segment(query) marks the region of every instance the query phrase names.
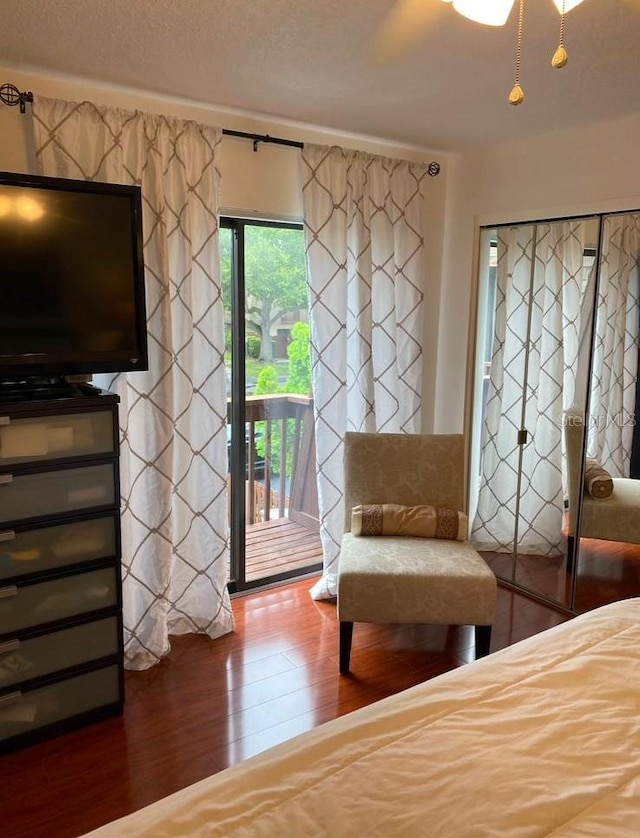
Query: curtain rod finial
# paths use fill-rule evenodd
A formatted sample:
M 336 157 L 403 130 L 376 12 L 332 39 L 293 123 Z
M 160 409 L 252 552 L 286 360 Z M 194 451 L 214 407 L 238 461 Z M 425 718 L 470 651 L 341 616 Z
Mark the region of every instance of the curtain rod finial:
M 31 91 L 21 92 L 15 85 L 8 83 L 0 85 L 0 101 L 4 104 L 11 107 L 19 104 L 20 113 L 24 114 L 26 111 L 26 102 L 33 103 L 33 95 Z

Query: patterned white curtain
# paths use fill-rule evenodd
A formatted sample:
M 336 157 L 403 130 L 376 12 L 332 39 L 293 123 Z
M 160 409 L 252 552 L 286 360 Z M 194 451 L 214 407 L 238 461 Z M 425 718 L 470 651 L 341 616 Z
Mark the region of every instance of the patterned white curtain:
M 575 221 L 551 224 L 525 225 L 498 230 L 498 257 L 494 346 L 482 441 L 480 490 L 470 538 L 476 549 L 499 552 L 513 552 L 516 535 L 518 552 L 555 557 L 562 552 L 563 478 L 563 411 L 574 402 L 580 331 L 584 240 L 584 224 Z M 518 430 L 523 427 L 528 430 L 528 443 L 518 446 Z
M 41 171 L 46 175 L 138 185 L 142 186 L 146 299 L 149 342 L 149 371 L 102 377 L 98 384 L 120 395 L 123 593 L 126 667 L 146 669 L 170 651 L 169 635 L 196 632 L 215 637 L 232 630 L 233 622 L 226 585 L 228 574 L 228 544 L 226 518 L 226 406 L 224 364 L 224 327 L 218 252 L 219 173 L 217 167 L 221 130 L 161 116 L 96 106 L 89 102 L 70 103 L 38 97 L 34 103 L 37 155 Z
M 616 477 L 629 477 L 634 424 L 639 418 L 635 416 L 640 322 L 640 292 L 638 262 L 640 255 L 640 215 L 615 215 L 604 218 L 594 350 L 589 412 L 588 455 L 597 459 Z
M 336 573 L 344 522 L 343 481 L 343 439 L 346 431 L 415 433 L 420 431 L 424 265 L 424 244 L 422 218 L 426 165 L 388 159 L 352 150 L 304 144 L 303 157 L 303 200 L 309 284 L 313 381 L 319 502 L 325 573 L 310 594 L 317 600 L 336 595 Z

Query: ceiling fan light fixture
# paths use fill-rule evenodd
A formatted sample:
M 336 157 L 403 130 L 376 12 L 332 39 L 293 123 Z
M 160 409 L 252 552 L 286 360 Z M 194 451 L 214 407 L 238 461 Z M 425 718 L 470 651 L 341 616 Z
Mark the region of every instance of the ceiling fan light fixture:
M 552 0 L 560 13 L 567 13 L 584 1 L 582 0 Z
M 498 26 L 505 25 L 514 4 L 514 0 L 453 0 L 453 7 L 457 12 L 471 20 L 485 25 Z M 576 0 L 565 0 L 565 2 L 574 2 L 575 5 Z M 450 0 L 445 0 L 445 2 L 450 2 Z
M 517 0 L 443 0 L 443 2 L 451 3 L 456 12 L 473 21 L 486 25 L 499 27 L 506 23 Z M 552 68 L 562 68 L 567 64 L 568 54 L 564 43 L 566 14 L 584 1 L 582 0 L 552 0 L 560 15 L 560 21 L 559 44 L 551 60 Z M 525 0 L 518 0 L 519 9 L 516 54 L 515 82 L 508 99 L 509 103 L 513 105 L 521 104 L 524 99 L 524 93 L 520 80 L 522 44 L 523 44 Z

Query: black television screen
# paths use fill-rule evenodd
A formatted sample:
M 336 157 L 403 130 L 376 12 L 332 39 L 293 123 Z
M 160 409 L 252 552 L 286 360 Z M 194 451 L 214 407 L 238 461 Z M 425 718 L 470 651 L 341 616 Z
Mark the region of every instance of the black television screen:
M 142 208 L 140 187 L 98 183 L 0 172 L 0 379 L 43 375 L 56 376 L 147 369 L 147 341 L 142 250 Z

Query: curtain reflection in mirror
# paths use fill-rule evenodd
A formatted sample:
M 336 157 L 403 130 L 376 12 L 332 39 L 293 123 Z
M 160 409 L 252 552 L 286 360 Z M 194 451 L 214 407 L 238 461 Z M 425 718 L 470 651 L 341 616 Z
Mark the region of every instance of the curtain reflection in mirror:
M 640 216 L 610 216 L 604 220 L 590 399 L 587 456 L 597 459 L 614 477 L 629 477 L 635 419 L 639 337 L 639 302 L 638 259 L 640 239 Z
M 638 369 L 640 352 L 640 213 L 616 213 L 556 221 L 539 221 L 481 230 L 478 314 L 470 471 L 470 541 L 481 551 L 498 576 L 535 595 L 578 611 L 626 596 L 640 596 L 640 446 Z M 585 457 L 591 467 L 603 465 L 613 478 L 611 497 L 596 498 L 585 489 Z
M 562 423 L 564 410 L 574 402 L 580 343 L 585 239 L 585 225 L 579 220 L 499 228 L 497 232 L 497 277 L 493 348 L 481 444 L 481 462 L 478 500 L 471 530 L 471 541 L 478 550 L 559 557 L 564 553 L 563 523 L 564 499 Z M 518 445 L 518 432 L 526 428 L 528 434 L 526 444 Z

